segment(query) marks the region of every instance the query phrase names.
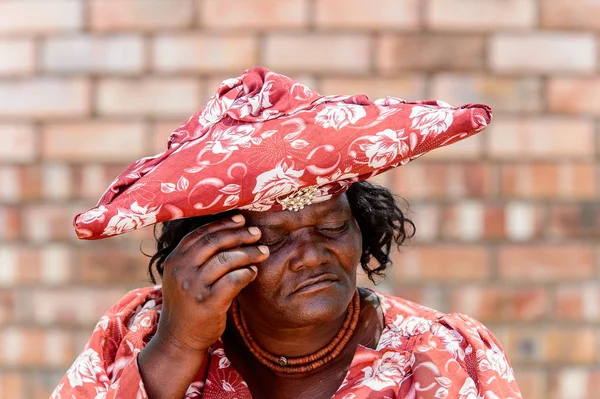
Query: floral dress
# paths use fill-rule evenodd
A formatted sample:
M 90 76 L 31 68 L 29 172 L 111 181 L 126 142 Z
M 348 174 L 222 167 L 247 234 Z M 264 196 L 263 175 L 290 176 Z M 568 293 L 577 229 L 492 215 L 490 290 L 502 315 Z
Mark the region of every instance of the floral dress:
M 522 398 L 509 363 L 501 346 L 489 330 L 476 320 L 460 314 L 445 314 L 400 298 L 377 293 L 385 318 L 385 325 L 375 350 L 359 346 L 344 380 L 333 399 L 369 398 L 494 399 L 511 399 Z M 111 308 L 99 321 L 87 345 L 55 389 L 51 399 L 89 398 L 94 399 L 117 398 L 130 399 L 146 399 L 147 395 L 137 365 L 137 357 L 156 330 L 162 303 L 162 291 L 160 286 L 133 290 Z M 218 340 L 210 349 L 199 372 L 187 391 L 185 398 L 222 399 L 239 399 L 252 398 L 246 383 L 227 358 L 222 341 Z

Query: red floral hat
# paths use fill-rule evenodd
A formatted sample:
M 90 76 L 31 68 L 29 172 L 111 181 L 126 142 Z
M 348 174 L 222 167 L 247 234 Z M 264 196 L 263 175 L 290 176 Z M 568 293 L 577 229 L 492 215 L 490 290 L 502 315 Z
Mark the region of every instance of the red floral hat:
M 455 108 L 439 101 L 408 102 L 393 97 L 372 101 L 363 95 L 349 96 L 322 96 L 302 84 L 263 68 L 253 68 L 243 73 L 241 77 L 224 81 L 205 107 L 196 113 L 169 137 L 167 150 L 161 154 L 136 161 L 114 180 L 95 207 L 74 217 L 74 227 L 80 239 L 100 239 L 138 229 L 145 226 L 180 218 L 214 214 L 233 209 L 261 211 L 289 209 L 297 210 L 309 204 L 324 201 L 342 193 L 354 182 L 366 179 L 390 169 L 407 163 L 431 150 L 459 141 L 483 130 L 491 120 L 491 110 L 488 106 L 470 104 Z

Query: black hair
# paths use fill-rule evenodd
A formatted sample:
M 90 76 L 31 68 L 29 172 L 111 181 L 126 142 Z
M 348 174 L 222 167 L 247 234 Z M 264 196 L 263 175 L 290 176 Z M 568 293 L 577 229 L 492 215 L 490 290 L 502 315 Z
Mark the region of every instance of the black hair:
M 346 193 L 352 212 L 360 228 L 362 236 L 362 253 L 360 262 L 363 270 L 367 273 L 369 279 L 375 283 L 378 277 L 384 277 L 386 270 L 392 263 L 389 255 L 393 245 L 399 248 L 407 238 L 413 237 L 415 230 L 415 224 L 407 218 L 397 204 L 394 195 L 385 187 L 366 181 L 360 181 L 351 185 Z M 163 265 L 167 257 L 175 248 L 184 236 L 201 226 L 235 213 L 237 211 L 229 211 L 214 215 L 180 219 L 162 223 L 160 231 L 156 225 L 154 230 L 157 251 L 151 258 L 149 264 L 149 275 L 152 282 L 156 284 L 156 276 L 162 277 L 164 269 Z

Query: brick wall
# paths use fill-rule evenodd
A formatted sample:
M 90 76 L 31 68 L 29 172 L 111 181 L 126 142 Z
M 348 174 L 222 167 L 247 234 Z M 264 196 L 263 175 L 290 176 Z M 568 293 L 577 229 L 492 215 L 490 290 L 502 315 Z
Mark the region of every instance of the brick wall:
M 595 397 L 600 390 L 600 165 L 600 2 L 588 0 L 39 0 L 1 0 L 0 13 L 0 398 L 45 398 L 82 347 L 99 315 L 129 289 L 146 284 L 146 261 L 139 249 L 153 250 L 149 229 L 103 242 L 77 242 L 71 228 L 72 215 L 91 206 L 117 173 L 133 159 L 160 151 L 169 132 L 203 104 L 222 78 L 236 76 L 245 68 L 260 64 L 302 80 L 324 94 L 366 93 L 372 97 L 394 95 L 408 99 L 439 98 L 451 103 L 486 102 L 495 109 L 495 122 L 485 134 L 427 156 L 380 179 L 408 200 L 419 236 L 398 255 L 388 279 L 379 287 L 444 311 L 466 312 L 485 322 L 507 347 L 525 398 L 577 399 Z

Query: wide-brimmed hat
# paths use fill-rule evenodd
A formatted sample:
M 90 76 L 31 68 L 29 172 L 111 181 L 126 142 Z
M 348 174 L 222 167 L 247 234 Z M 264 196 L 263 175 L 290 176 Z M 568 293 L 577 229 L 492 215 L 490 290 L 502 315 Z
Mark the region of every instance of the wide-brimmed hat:
M 95 207 L 74 217 L 74 227 L 80 239 L 99 239 L 124 233 L 157 223 L 182 218 L 214 214 L 234 209 L 261 211 L 278 210 L 298 210 L 309 204 L 324 201 L 342 193 L 352 184 L 406 163 L 436 148 L 448 145 L 482 131 L 492 119 L 491 109 L 487 105 L 471 104 L 454 107 L 439 101 L 409 102 L 393 97 L 373 101 L 364 95 L 322 96 L 309 88 L 287 77 L 262 68 L 253 68 L 243 73 L 241 77 L 225 80 L 205 106 L 169 136 L 166 152 L 137 160 L 115 179 Z

